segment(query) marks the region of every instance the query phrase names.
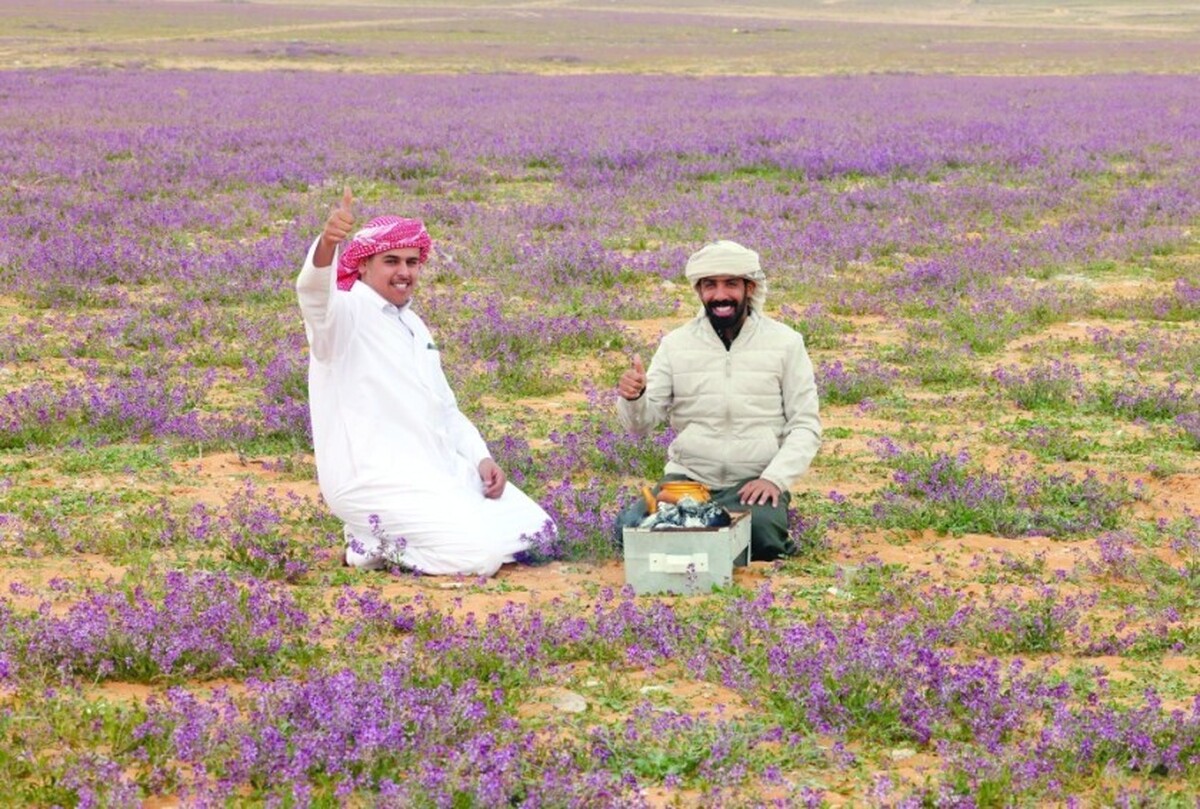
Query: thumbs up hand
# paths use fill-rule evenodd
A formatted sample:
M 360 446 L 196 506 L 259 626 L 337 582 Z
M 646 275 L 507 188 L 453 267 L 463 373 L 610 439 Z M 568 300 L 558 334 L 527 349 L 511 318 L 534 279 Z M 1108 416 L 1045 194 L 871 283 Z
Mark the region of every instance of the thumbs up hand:
M 313 263 L 315 267 L 327 267 L 331 265 L 338 245 L 344 241 L 349 234 L 353 226 L 354 220 L 352 209 L 353 203 L 353 196 L 349 185 L 344 187 L 342 199 L 333 207 L 313 253 Z
M 334 206 L 328 218 L 321 238 L 323 243 L 331 249 L 345 240 L 353 226 L 354 220 L 352 208 L 353 204 L 353 196 L 348 184 L 343 191 L 343 196 L 339 203 Z
M 646 373 L 640 355 L 634 354 L 632 361 L 632 366 L 623 373 L 618 384 L 618 394 L 623 398 L 631 401 L 640 398 L 646 389 Z

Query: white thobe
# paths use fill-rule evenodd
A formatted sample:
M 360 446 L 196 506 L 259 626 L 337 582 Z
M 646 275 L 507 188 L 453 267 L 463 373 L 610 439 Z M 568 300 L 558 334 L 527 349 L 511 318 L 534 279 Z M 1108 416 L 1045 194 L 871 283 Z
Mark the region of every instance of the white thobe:
M 490 454 L 479 432 L 460 410 L 443 372 L 438 349 L 426 325 L 410 306 L 397 308 L 364 283 L 356 283 L 347 291 L 337 290 L 335 268 L 313 266 L 314 241 L 296 283 L 309 346 L 309 401 L 319 488 L 330 509 L 343 521 L 351 559 L 359 552 L 373 558 L 400 546 L 402 563 L 425 573 L 437 575 L 469 574 L 491 575 L 529 545 L 528 537 L 554 527 L 545 511 L 509 481 L 500 498 L 485 498 L 477 465 Z

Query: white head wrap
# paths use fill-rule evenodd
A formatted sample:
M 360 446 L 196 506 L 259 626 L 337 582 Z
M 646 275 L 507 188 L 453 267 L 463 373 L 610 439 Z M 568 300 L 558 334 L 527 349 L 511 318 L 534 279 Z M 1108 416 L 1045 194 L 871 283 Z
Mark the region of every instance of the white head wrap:
M 705 246 L 691 255 L 686 265 L 685 274 L 688 281 L 695 288 L 702 278 L 718 276 L 728 276 L 741 277 L 754 282 L 754 290 L 751 296 L 751 308 L 760 314 L 764 312 L 767 289 L 766 277 L 761 267 L 758 253 L 735 242 L 727 240 L 718 240 Z

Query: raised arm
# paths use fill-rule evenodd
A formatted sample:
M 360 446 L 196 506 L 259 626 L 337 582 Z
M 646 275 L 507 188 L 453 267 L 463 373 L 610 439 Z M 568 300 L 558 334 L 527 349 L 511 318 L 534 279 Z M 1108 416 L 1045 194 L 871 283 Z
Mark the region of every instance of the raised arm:
M 322 233 L 310 248 L 304 264 L 296 283 L 299 302 L 312 352 L 319 359 L 328 359 L 332 350 L 329 329 L 330 296 L 333 292 L 336 279 L 335 260 L 338 246 L 345 240 L 353 226 L 354 220 L 352 211 L 353 197 L 350 188 L 346 185 L 341 201 L 333 207 Z

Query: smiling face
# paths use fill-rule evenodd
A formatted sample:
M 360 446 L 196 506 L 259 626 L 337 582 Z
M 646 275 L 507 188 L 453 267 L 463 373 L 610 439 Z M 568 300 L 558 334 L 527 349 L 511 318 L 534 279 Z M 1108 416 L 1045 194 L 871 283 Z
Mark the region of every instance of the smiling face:
M 714 328 L 719 331 L 740 328 L 748 313 L 750 297 L 753 287 L 753 282 L 737 276 L 713 276 L 700 279 L 697 284 L 697 290 L 708 317 Z
M 410 302 L 422 268 L 419 248 L 411 247 L 391 250 L 375 254 L 364 261 L 359 267 L 360 279 L 390 303 L 398 307 L 402 307 Z

